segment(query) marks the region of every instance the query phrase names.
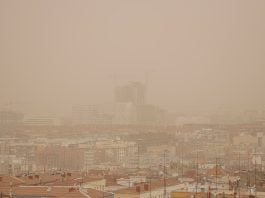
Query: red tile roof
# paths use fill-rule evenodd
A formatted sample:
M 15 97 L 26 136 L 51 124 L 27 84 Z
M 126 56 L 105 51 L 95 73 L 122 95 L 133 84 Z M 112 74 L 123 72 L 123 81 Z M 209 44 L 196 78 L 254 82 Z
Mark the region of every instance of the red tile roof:
M 87 196 L 80 192 L 78 188 L 74 188 L 54 187 L 43 187 L 35 186 L 37 187 L 28 186 L 23 186 L 25 187 L 4 188 L 0 187 L 0 192 L 4 193 L 4 195 L 9 195 L 11 191 L 13 195 L 17 195 L 38 196 L 49 196 L 59 198 L 83 198 L 87 197 Z
M 25 183 L 24 181 L 18 178 L 11 176 L 4 175 L 0 175 L 0 186 L 3 187 L 17 186 Z

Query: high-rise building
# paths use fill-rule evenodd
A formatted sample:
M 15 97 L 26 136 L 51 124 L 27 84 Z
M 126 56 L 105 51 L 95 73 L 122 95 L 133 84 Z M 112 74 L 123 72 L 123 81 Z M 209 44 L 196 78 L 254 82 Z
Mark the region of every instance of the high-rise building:
M 165 111 L 154 105 L 146 104 L 145 99 L 146 89 L 144 85 L 140 82 L 131 82 L 125 85 L 120 86 L 115 89 L 115 109 L 112 123 L 117 124 L 148 124 L 146 125 L 153 124 L 160 124 L 164 123 L 165 119 Z
M 138 82 L 131 82 L 127 84 L 126 85 L 117 87 L 115 91 L 115 102 L 118 103 L 132 103 L 136 105 L 144 104 L 145 102 L 145 87 L 142 83 Z
M 115 124 L 137 124 L 137 106 L 140 105 L 144 105 L 145 103 L 145 86 L 140 82 L 130 82 L 125 85 L 117 87 L 116 86 L 115 93 L 115 109 L 114 113 L 113 122 Z

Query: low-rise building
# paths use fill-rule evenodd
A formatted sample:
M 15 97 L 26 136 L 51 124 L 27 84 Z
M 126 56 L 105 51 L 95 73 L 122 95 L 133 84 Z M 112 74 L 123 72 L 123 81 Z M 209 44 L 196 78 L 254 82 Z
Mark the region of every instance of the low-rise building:
M 176 179 L 168 179 L 165 184 L 166 188 L 166 192 L 165 190 L 163 180 L 159 181 L 148 183 L 139 184 L 135 186 L 124 189 L 119 190 L 115 192 L 115 194 L 114 198 L 158 198 L 169 197 L 171 192 L 172 191 L 173 191 L 178 183 Z

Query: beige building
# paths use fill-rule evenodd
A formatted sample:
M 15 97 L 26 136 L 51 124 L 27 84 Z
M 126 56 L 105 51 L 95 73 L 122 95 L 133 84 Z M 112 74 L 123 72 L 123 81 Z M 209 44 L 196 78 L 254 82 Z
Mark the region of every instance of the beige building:
M 236 145 L 254 145 L 258 143 L 258 138 L 254 136 L 247 134 L 240 134 L 239 136 L 235 136 L 233 139 L 233 144 Z
M 133 187 L 128 188 L 119 190 L 115 192 L 114 198 L 159 198 L 163 198 L 164 196 L 164 188 L 163 181 L 155 181 L 157 182 L 146 183 L 137 185 Z M 166 187 L 167 191 L 166 192 L 166 196 L 167 198 L 170 197 L 170 193 L 176 188 L 177 182 L 176 180 L 172 179 L 166 181 Z
M 123 141 L 117 140 L 119 141 L 109 141 L 97 142 L 95 147 L 104 151 L 104 156 L 106 161 L 115 162 L 121 163 L 125 158 L 125 157 L 135 155 L 137 152 L 138 148 L 136 143 L 135 142 L 131 142 Z
M 106 184 L 106 179 L 102 178 L 103 179 L 98 179 L 84 178 L 84 180 L 82 184 L 82 188 L 86 188 L 87 189 L 89 188 L 97 190 L 104 191 Z
M 148 146 L 147 148 L 147 152 L 152 154 L 161 156 L 164 155 L 164 152 L 167 151 L 166 154 L 168 156 L 172 157 L 176 155 L 176 148 L 175 146 L 165 145 L 159 145 L 155 146 Z

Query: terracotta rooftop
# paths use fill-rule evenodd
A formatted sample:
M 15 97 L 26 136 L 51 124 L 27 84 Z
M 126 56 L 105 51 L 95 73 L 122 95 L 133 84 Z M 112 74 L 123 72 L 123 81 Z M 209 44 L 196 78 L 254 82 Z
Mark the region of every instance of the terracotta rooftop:
M 221 167 L 217 167 L 217 170 L 216 167 L 213 168 L 208 170 L 207 171 L 207 175 L 216 176 L 216 174 L 217 172 L 217 176 L 222 176 L 227 175 L 226 171 L 222 168 Z
M 51 185 L 56 186 L 70 186 L 79 185 L 83 183 L 85 183 L 101 180 L 105 178 L 101 177 L 93 177 L 85 176 L 83 177 L 79 177 L 65 178 L 64 180 L 60 179 L 62 180 L 57 180 L 57 181 L 51 184 Z
M 0 187 L 0 192 L 1 192 L 5 195 L 9 195 L 11 191 L 12 195 L 26 196 L 44 196 L 48 197 L 65 198 L 83 198 L 87 197 L 87 196 L 80 192 L 79 189 L 75 188 L 54 187 L 53 187 L 38 187 L 26 186 L 22 187 L 7 188 Z
M 59 180 L 61 176 L 59 175 L 42 174 L 41 175 L 35 174 L 37 175 L 31 175 L 27 176 L 19 177 L 19 179 L 23 180 L 25 184 L 23 185 L 42 185 L 54 182 L 57 180 Z
M 24 182 L 24 181 L 19 179 L 19 178 L 11 176 L 4 175 L 0 175 L 0 187 L 4 187 L 17 186 L 25 183 Z
M 86 191 L 88 195 L 92 198 L 100 198 L 105 197 L 103 198 L 111 197 L 112 195 L 111 193 L 100 191 L 92 189 L 87 189 L 87 191 Z
M 22 184 L 26 186 L 44 186 L 42 185 L 48 186 L 46 185 L 55 186 L 73 186 L 81 183 L 94 181 L 98 180 L 103 179 L 103 177 L 97 176 L 82 176 L 82 174 L 78 173 L 56 173 L 58 174 L 52 173 L 43 173 L 41 174 L 32 174 L 24 176 L 14 177 L 6 176 L 2 176 L 2 184 L 1 186 L 10 186 L 10 182 L 12 181 L 13 185 L 20 185 Z M 0 180 L 0 182 L 1 185 L 1 181 Z

